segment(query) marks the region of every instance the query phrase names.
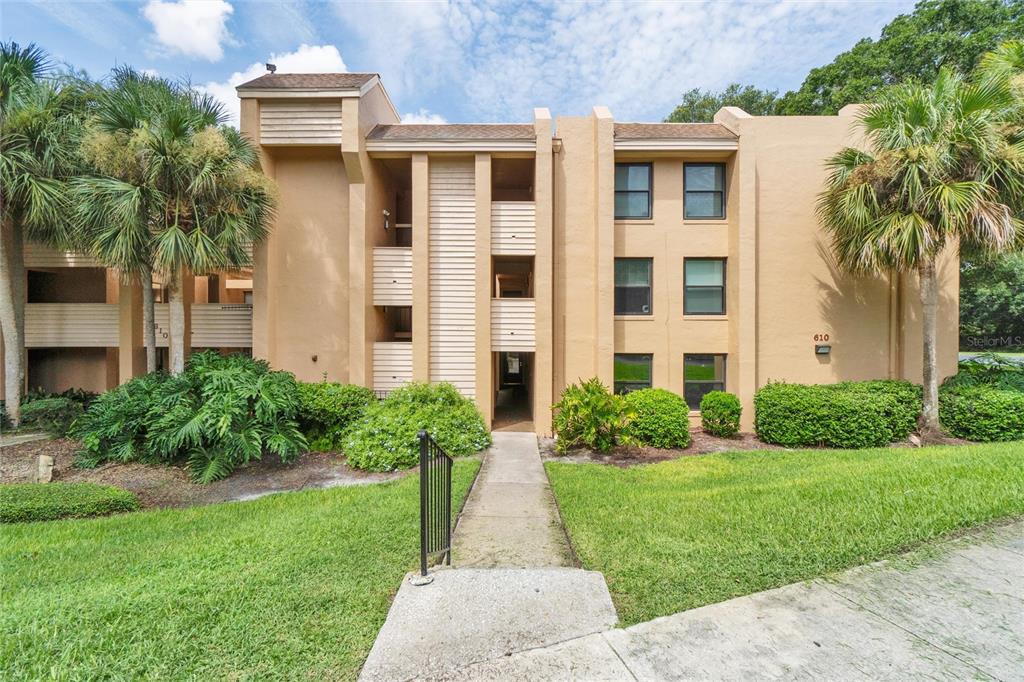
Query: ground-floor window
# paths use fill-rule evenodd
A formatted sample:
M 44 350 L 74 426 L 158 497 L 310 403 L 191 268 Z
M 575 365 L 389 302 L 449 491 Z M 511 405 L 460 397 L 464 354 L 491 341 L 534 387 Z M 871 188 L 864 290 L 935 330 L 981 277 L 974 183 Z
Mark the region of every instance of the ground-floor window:
M 714 390 L 725 391 L 726 354 L 685 354 L 684 359 L 684 391 L 686 402 L 691 410 L 697 410 L 704 395 Z
M 627 393 L 632 391 L 652 387 L 652 354 L 614 354 L 614 392 L 619 393 Z

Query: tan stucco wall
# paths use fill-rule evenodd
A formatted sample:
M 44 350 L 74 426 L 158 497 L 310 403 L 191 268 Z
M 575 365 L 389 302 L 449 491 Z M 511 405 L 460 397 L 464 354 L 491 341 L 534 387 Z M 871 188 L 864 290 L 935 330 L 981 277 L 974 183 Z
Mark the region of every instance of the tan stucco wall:
M 263 253 L 254 273 L 254 310 L 266 307 L 261 317 L 254 316 L 254 355 L 267 358 L 274 367 L 294 372 L 300 380 L 318 380 L 326 372 L 329 380 L 349 381 L 348 220 L 348 182 L 341 156 L 336 148 L 310 148 L 276 149 L 272 152 L 274 176 L 280 191 L 280 201 L 272 239 L 260 249 Z M 264 274 L 256 277 L 262 266 Z
M 108 371 L 108 351 L 103 348 L 39 348 L 28 350 L 27 383 L 29 390 L 40 388 L 48 392 L 60 392 L 70 388 L 80 388 L 101 393 L 116 384 L 116 379 L 112 384 Z M 116 368 L 116 357 L 112 364 Z

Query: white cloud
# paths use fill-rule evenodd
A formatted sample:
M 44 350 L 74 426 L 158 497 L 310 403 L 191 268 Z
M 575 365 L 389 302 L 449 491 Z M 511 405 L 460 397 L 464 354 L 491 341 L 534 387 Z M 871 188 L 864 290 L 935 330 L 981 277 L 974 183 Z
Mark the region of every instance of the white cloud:
M 267 61 L 277 65 L 277 73 L 306 73 L 347 72 L 348 70 L 337 48 L 333 45 L 302 45 L 293 52 L 270 55 Z M 246 69 L 234 73 L 223 82 L 210 82 L 199 88 L 211 94 L 223 103 L 229 114 L 231 123 L 237 126 L 239 117 L 239 101 L 235 90 L 236 86 L 265 74 L 266 70 L 264 61 L 251 64 Z
M 478 120 L 530 120 L 533 107 L 546 106 L 561 114 L 584 114 L 595 104 L 607 104 L 619 120 L 657 120 L 669 113 L 684 91 L 694 87 L 719 89 L 734 81 L 784 89 L 797 86 L 810 68 L 824 64 L 865 36 L 874 35 L 899 12 L 912 10 L 912 0 L 871 0 L 860 2 L 798 0 L 767 4 L 760 2 L 557 2 L 513 3 L 502 0 L 480 0 L 476 2 L 356 3 L 346 0 L 335 2 L 334 10 L 358 44 L 361 62 L 380 72 L 388 90 L 404 110 L 415 110 L 429 102 L 430 109 L 439 110 L 438 100 L 450 102 L 459 115 Z M 381 39 L 380 26 L 387 26 L 387 39 Z
M 418 112 L 408 113 L 401 115 L 401 122 L 405 124 L 444 124 L 448 122 L 442 115 L 434 113 L 425 108 L 420 108 Z
M 227 27 L 227 19 L 233 12 L 233 6 L 224 0 L 180 0 L 176 2 L 165 2 L 161 0 L 150 0 L 142 10 L 144 17 L 152 23 L 156 40 L 170 52 L 203 59 L 213 62 L 219 61 L 223 56 L 223 44 L 231 40 Z

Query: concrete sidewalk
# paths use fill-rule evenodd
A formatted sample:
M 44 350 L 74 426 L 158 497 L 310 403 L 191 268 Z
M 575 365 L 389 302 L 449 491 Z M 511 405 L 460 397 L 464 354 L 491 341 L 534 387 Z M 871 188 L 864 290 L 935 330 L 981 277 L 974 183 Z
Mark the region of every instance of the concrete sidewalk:
M 494 432 L 492 446 L 485 455 L 481 470 L 461 515 L 453 537 L 453 564 L 458 567 L 509 568 L 567 567 L 571 565 L 568 542 L 558 516 L 555 500 L 540 458 L 536 436 L 532 433 Z
M 572 567 L 567 539 L 560 523 L 555 502 L 539 454 L 536 437 L 533 433 L 494 432 L 494 445 L 485 453 L 483 465 L 456 528 L 453 540 L 453 569 L 432 569 L 433 583 L 414 586 L 408 578 L 402 584 L 361 673 L 360 680 L 406 680 L 421 677 L 443 678 L 476 663 L 609 630 L 618 619 L 602 574 Z
M 858 568 L 828 580 L 809 581 L 669 616 L 623 629 L 616 629 L 474 664 L 440 674 L 423 673 L 422 679 L 467 680 L 679 680 L 820 679 L 824 680 L 949 679 L 1024 680 L 1024 521 L 941 544 L 912 560 L 910 569 L 904 559 Z

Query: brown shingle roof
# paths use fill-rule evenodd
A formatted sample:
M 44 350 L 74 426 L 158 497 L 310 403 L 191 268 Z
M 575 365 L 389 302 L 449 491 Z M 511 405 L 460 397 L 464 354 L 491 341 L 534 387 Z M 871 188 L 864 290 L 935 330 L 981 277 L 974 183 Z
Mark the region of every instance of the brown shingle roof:
M 737 139 L 736 135 L 722 125 L 713 123 L 614 123 L 614 137 L 620 139 Z
M 367 139 L 376 140 L 401 140 L 405 141 L 426 140 L 534 140 L 536 135 L 533 124 L 398 124 L 396 125 L 377 125 L 370 133 Z
M 377 75 L 373 73 L 329 73 L 289 74 L 273 74 L 269 73 L 240 85 L 236 89 L 317 89 L 332 90 L 355 89 L 360 88 Z

